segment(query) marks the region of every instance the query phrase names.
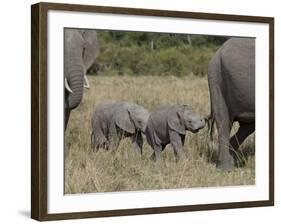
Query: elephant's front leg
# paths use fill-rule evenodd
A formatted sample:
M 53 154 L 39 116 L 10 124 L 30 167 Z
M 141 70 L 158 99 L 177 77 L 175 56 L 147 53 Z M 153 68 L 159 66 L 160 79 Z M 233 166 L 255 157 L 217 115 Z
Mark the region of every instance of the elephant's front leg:
M 255 131 L 255 124 L 253 123 L 247 124 L 249 123 L 243 123 L 239 122 L 240 126 L 236 134 L 232 136 L 232 138 L 230 140 L 230 144 L 232 148 L 236 151 L 244 141 L 247 137 Z
M 153 150 L 153 154 L 151 156 L 151 160 L 156 161 L 162 161 L 162 157 L 161 154 L 163 149 L 161 144 L 157 143 L 154 138 L 150 139 L 148 135 L 147 138 L 148 139 L 149 139 L 148 141 Z
M 233 153 L 232 153 L 235 160 L 237 166 L 244 166 L 246 163 L 247 158 L 244 155 L 242 151 L 238 150 L 240 146 L 249 135 L 253 133 L 255 129 L 255 124 L 253 123 L 249 123 L 251 124 L 239 122 L 240 126 L 236 134 L 233 135 L 230 140 L 230 147 L 232 147 Z
M 178 161 L 181 159 L 185 158 L 185 153 L 184 155 L 183 147 L 182 136 L 180 134 L 173 130 L 170 130 L 169 133 L 170 142 L 173 148 L 175 157 L 177 162 Z
M 230 153 L 229 142 L 230 133 L 229 126 L 225 124 L 220 124 L 222 125 L 218 125 L 219 146 L 219 154 L 217 164 L 217 168 L 227 171 L 232 170 L 234 167 L 234 159 Z
M 211 97 L 211 103 L 212 111 L 217 128 L 218 132 L 219 150 L 218 161 L 217 159 L 216 167 L 225 171 L 233 170 L 234 166 L 234 159 L 230 153 L 229 141 L 230 137 L 230 132 L 232 125 L 232 121 L 230 118 L 228 108 L 224 99 L 224 97 L 219 86 L 215 86 L 217 85 L 217 83 L 213 83 L 216 88 L 214 88 L 210 91 Z
M 151 154 L 151 159 L 154 161 L 162 162 L 163 160 L 162 155 L 161 157 L 162 150 L 162 146 L 157 145 L 153 145 L 153 149 L 154 151 L 152 155 Z
M 119 134 L 116 126 L 113 122 L 110 126 L 109 135 L 109 148 L 112 149 L 113 154 L 114 152 L 115 154 L 117 150 L 121 139 L 120 132 Z
M 142 155 L 143 145 L 143 138 L 141 133 L 140 131 L 138 132 L 134 135 L 131 138 L 133 146 L 137 153 L 140 153 L 138 154 Z

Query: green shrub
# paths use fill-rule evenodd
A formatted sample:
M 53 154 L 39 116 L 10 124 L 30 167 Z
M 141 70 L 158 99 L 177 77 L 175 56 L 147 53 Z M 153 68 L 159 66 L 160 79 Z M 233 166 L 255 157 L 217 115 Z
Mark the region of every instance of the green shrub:
M 146 33 L 142 32 L 127 32 L 99 31 L 98 35 L 100 46 L 100 53 L 96 61 L 89 70 L 88 72 L 97 75 L 101 73 L 104 75 L 127 75 L 131 76 L 148 75 L 164 76 L 169 75 L 180 77 L 192 73 L 197 76 L 203 76 L 207 74 L 207 70 L 208 64 L 211 58 L 220 45 L 217 44 L 223 42 L 222 36 L 218 40 L 214 37 L 200 36 L 199 35 L 193 36 L 188 40 L 187 35 L 173 34 Z

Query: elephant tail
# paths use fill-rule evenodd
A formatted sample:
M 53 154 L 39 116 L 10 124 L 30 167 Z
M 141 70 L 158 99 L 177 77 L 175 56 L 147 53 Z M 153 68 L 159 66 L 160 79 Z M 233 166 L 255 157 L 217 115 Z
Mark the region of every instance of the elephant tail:
M 214 126 L 214 122 L 215 120 L 213 115 L 212 113 L 206 117 L 205 120 L 207 122 L 208 128 L 208 134 L 210 137 L 211 141 L 213 141 L 213 136 Z

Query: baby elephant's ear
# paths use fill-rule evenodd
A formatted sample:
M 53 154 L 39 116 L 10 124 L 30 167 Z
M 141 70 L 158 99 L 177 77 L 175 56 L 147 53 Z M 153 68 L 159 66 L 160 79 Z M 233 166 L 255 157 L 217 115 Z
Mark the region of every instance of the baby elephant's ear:
M 128 133 L 134 134 L 135 133 L 135 129 L 134 122 L 133 124 L 131 117 L 130 119 L 129 111 L 127 109 L 123 108 L 116 112 L 115 119 L 115 123 L 119 128 Z
M 179 133 L 180 134 L 184 135 L 186 133 L 185 130 L 184 122 L 183 117 L 183 110 L 182 112 L 181 108 L 175 108 L 171 110 L 168 115 L 168 124 L 169 128 L 170 128 L 175 131 Z

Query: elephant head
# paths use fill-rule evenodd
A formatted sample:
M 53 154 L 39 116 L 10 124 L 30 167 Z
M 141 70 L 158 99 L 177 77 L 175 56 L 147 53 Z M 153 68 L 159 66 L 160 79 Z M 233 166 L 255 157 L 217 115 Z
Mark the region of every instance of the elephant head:
M 86 71 L 92 64 L 95 60 L 99 52 L 99 50 L 96 32 L 92 30 L 66 29 L 64 31 L 64 67 L 65 89 L 65 128 L 66 128 L 71 110 L 76 108 L 80 103 L 82 99 L 83 95 L 84 87 L 89 88 L 89 83 L 86 77 Z
M 149 117 L 149 113 L 147 110 L 140 106 L 132 103 L 125 103 L 126 104 L 122 105 L 122 108 L 117 111 L 115 118 L 115 122 L 118 127 L 127 132 L 131 134 L 133 134 L 140 130 L 140 131 L 144 133 L 146 128 L 147 122 Z
M 194 133 L 198 132 L 201 129 L 205 126 L 205 119 L 201 117 L 195 112 L 194 112 L 192 108 L 186 105 L 177 105 L 171 109 L 168 115 L 168 126 L 179 133 L 184 135 L 186 130 L 188 130 Z

